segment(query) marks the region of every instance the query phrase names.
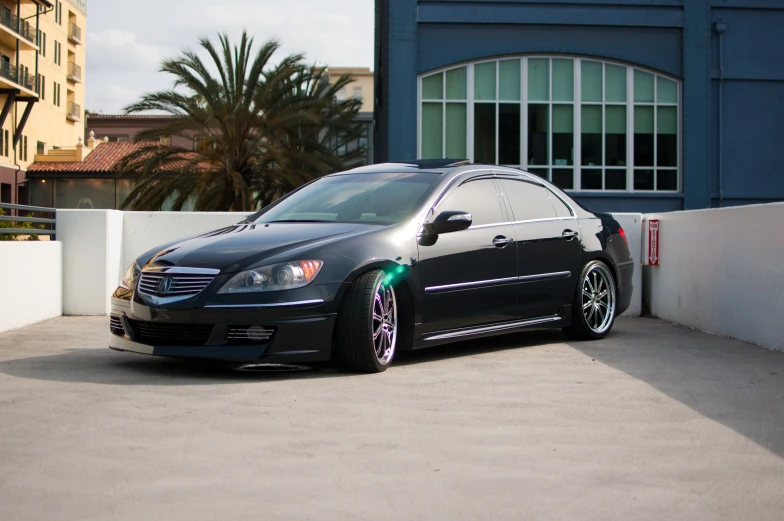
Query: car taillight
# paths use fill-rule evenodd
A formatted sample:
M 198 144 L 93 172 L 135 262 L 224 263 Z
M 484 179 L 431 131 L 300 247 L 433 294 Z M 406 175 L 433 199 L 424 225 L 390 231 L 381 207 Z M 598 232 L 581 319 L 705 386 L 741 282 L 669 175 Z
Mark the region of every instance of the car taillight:
M 622 227 L 619 227 L 619 234 L 624 241 L 628 249 L 629 245 L 628 240 L 626 234 L 626 233 Z

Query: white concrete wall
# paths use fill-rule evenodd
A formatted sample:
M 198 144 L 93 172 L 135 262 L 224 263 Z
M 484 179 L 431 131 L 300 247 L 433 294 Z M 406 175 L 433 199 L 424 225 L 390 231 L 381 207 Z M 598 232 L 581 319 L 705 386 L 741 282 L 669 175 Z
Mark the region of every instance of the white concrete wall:
M 656 316 L 705 331 L 746 341 L 777 350 L 784 350 L 784 203 L 645 215 L 646 219 L 660 219 L 660 267 L 645 267 L 651 312 Z
M 160 245 L 171 241 L 206 232 L 235 224 L 246 217 L 249 213 L 226 212 L 124 212 L 122 242 L 122 267 L 119 275 L 121 278 L 126 268 L 140 255 Z
M 56 217 L 57 240 L 63 242 L 63 313 L 67 315 L 99 315 L 106 314 L 109 306 L 110 296 L 117 284 L 121 249 L 123 212 L 112 210 L 58 210 Z
M 0 332 L 29 325 L 41 321 L 62 315 L 62 243 L 54 241 L 1 241 L 0 246 Z
M 63 244 L 63 294 L 62 299 L 63 315 L 106 315 L 110 309 L 110 296 L 116 288 L 125 270 L 136 257 L 163 243 L 230 225 L 242 220 L 247 214 L 241 213 L 155 212 L 124 212 L 112 210 L 57 210 L 57 237 Z
M 641 239 L 643 214 L 637 213 L 613 213 L 612 215 L 619 223 L 626 233 L 631 255 L 635 262 L 633 281 L 633 292 L 630 306 L 622 316 L 640 316 L 642 312 L 642 298 L 643 294 L 642 281 L 642 244 Z

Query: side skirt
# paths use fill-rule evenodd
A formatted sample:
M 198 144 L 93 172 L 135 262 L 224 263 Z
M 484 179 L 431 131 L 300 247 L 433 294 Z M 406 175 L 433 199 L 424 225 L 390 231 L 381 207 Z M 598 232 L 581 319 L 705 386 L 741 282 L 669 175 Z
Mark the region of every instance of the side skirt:
M 414 349 L 423 348 L 463 340 L 473 339 L 532 330 L 561 328 L 569 326 L 572 318 L 571 305 L 566 305 L 557 314 L 541 317 L 537 317 L 464 328 L 427 333 L 418 337 L 414 344 Z

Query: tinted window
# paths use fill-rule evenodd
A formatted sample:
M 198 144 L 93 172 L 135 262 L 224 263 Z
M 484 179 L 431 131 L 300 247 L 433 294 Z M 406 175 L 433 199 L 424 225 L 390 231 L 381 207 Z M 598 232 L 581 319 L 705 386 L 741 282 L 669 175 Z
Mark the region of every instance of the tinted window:
M 369 173 L 367 174 L 347 174 L 323 178 L 303 188 L 278 204 L 256 215 L 251 220 L 264 223 L 276 221 L 317 221 L 386 224 L 392 224 L 400 221 L 411 212 L 439 180 L 440 175 L 431 173 Z
M 472 226 L 505 222 L 501 210 L 500 203 L 495 185 L 492 180 L 480 180 L 466 183 L 460 186 L 452 192 L 447 197 L 438 207 L 436 214 L 445 211 L 464 211 L 472 214 Z
M 501 180 L 508 199 L 510 201 L 515 221 L 520 221 L 536 219 L 552 218 L 556 217 L 556 213 L 547 191 L 544 187 L 531 183 L 521 181 Z
M 550 198 L 553 205 L 555 209 L 557 217 L 571 217 L 572 215 L 571 211 L 569 208 L 559 197 L 552 193 L 550 193 Z

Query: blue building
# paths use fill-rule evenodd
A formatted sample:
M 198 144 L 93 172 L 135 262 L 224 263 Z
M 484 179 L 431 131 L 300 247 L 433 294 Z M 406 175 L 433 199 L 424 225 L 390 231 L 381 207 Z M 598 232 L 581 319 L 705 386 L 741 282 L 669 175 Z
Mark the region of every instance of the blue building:
M 665 211 L 770 202 L 784 197 L 784 0 L 376 0 L 376 120 L 375 151 L 376 161 L 450 157 L 521 167 L 549 179 L 570 192 L 588 208 L 598 211 Z

